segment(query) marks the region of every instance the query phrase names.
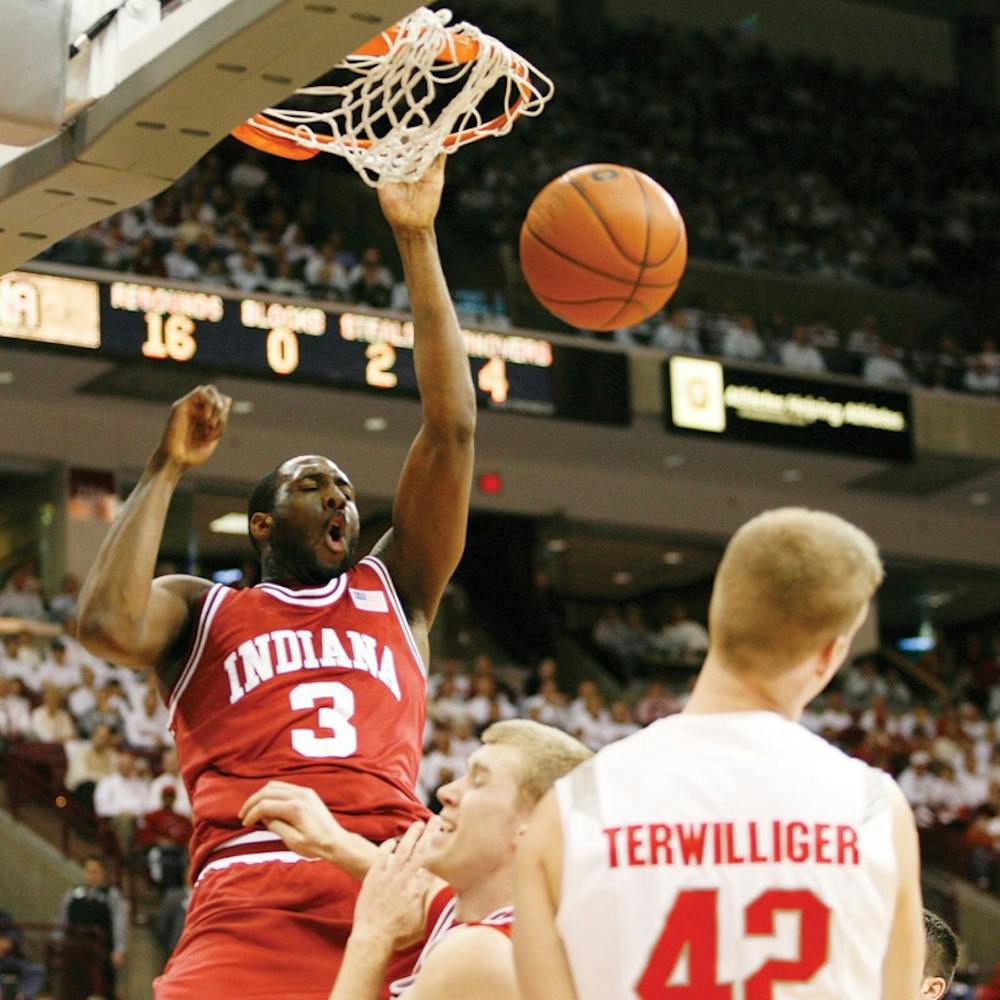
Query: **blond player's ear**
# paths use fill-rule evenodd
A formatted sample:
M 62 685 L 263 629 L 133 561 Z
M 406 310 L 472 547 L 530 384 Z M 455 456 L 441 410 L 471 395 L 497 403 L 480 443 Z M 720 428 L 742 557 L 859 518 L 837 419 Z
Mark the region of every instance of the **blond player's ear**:
M 920 1000 L 941 1000 L 946 994 L 948 987 L 946 981 L 939 977 L 930 977 L 924 979 L 921 989 Z

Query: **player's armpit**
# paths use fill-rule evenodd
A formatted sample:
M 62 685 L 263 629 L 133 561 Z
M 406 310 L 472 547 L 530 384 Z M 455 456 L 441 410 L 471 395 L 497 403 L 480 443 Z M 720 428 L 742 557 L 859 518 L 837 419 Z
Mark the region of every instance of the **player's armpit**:
M 510 939 L 504 933 L 488 927 L 474 926 L 453 930 L 431 951 L 414 984 L 405 994 L 405 1000 L 453 1000 L 460 997 L 464 1000 L 519 1000 Z
M 911 810 L 898 786 L 887 778 L 890 791 L 893 827 L 893 839 L 899 874 L 895 911 L 887 952 L 883 964 L 883 999 L 890 1000 L 919 996 L 924 964 L 925 940 L 920 879 L 919 845 L 916 827 Z
M 168 690 L 172 685 L 172 676 L 182 659 L 188 638 L 193 609 L 198 600 L 212 585 L 209 581 L 185 575 L 172 575 L 154 579 L 142 616 L 130 628 L 116 627 L 113 621 L 105 623 L 99 614 L 81 618 L 80 637 L 89 651 L 118 665 L 135 668 L 156 667 Z
M 559 887 L 562 871 L 562 830 L 554 792 L 549 791 L 536 808 L 527 831 L 518 848 L 515 864 L 514 956 L 521 997 L 525 1000 L 577 1000 L 566 954 L 555 923 L 559 902 Z

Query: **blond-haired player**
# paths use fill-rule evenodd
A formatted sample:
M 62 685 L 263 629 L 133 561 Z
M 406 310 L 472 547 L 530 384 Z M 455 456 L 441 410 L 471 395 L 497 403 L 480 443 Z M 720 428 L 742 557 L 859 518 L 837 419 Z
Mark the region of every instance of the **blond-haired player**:
M 330 1000 L 374 1000 L 379 997 L 394 951 L 421 939 L 425 942 L 412 968 L 389 984 L 390 995 L 408 1000 L 518 1000 L 511 944 L 514 854 L 534 807 L 555 781 L 592 755 L 580 742 L 557 729 L 528 720 L 511 720 L 493 724 L 482 733 L 482 746 L 471 755 L 465 776 L 440 788 L 441 818 L 413 825 L 399 841 L 377 847 L 340 827 L 316 795 L 301 787 L 272 781 L 249 799 L 242 813 L 247 826 L 262 822 L 284 839 L 287 846 L 307 856 L 326 859 L 365 879 L 355 909 L 353 930 Z
M 884 574 L 876 546 L 862 531 L 832 514 L 797 508 L 766 512 L 743 526 L 730 541 L 717 572 L 709 611 L 710 650 L 685 711 L 609 747 L 560 782 L 540 805 L 519 851 L 515 897 L 518 915 L 513 945 L 524 1000 L 639 998 L 650 1000 L 897 1000 L 918 995 L 923 952 L 918 846 L 912 815 L 899 789 L 886 774 L 848 757 L 797 723 L 801 710 L 835 677 Z

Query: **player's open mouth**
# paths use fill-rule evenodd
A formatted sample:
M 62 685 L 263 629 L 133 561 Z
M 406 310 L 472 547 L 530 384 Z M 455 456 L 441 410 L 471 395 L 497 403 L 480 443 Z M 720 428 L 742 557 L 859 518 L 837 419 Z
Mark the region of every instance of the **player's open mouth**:
M 343 535 L 343 527 L 340 519 L 335 519 L 329 526 L 325 538 L 326 547 L 331 551 L 338 554 L 342 554 L 345 550 L 345 541 Z

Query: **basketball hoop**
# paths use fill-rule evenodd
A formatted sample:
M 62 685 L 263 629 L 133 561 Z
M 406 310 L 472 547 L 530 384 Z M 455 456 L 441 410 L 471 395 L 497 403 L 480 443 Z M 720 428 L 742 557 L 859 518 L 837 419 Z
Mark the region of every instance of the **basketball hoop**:
M 233 130 L 233 136 L 260 150 L 294 160 L 307 160 L 324 151 L 345 157 L 369 186 L 419 179 L 441 151 L 450 153 L 468 143 L 509 132 L 517 118 L 538 116 L 554 91 L 551 81 L 505 45 L 466 22 L 450 26 L 451 11 L 420 8 L 349 55 L 335 69 L 349 72 L 355 78 L 344 84 L 304 87 L 294 94 L 304 98 L 337 98 L 338 106 L 325 112 L 292 108 L 269 108 Z M 502 111 L 488 119 L 478 107 L 492 90 L 502 91 Z

